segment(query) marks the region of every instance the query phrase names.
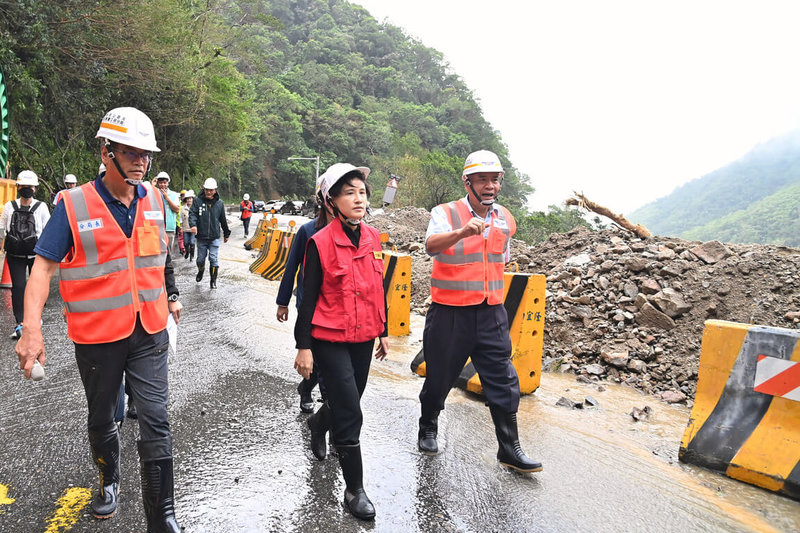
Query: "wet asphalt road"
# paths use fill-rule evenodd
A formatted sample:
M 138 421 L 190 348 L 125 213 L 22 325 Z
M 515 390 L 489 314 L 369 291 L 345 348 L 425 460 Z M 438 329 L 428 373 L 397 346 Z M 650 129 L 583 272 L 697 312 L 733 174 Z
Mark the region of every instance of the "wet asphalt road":
M 343 483 L 335 456 L 319 463 L 307 450 L 308 432 L 298 408 L 292 329 L 296 308 L 290 308 L 290 323 L 276 323 L 274 300 L 278 282 L 268 282 L 247 271 L 254 254 L 242 248 L 241 228 L 235 222 L 234 237 L 221 250 L 219 289 L 210 291 L 206 280 L 194 282 L 195 266 L 175 259 L 184 315 L 179 327 L 178 349 L 170 364 L 170 413 L 175 445 L 177 514 L 186 531 L 208 532 L 317 531 L 446 532 L 563 531 L 800 531 L 800 503 L 677 462 L 677 448 L 690 411 L 684 407 L 669 406 L 625 388 L 610 386 L 604 391 L 575 382 L 571 376 L 545 374 L 540 391 L 523 399 L 519 414 L 522 445 L 529 455 L 544 462 L 544 472 L 523 476 L 502 469 L 495 460 L 496 445 L 488 410 L 478 399 L 454 390 L 441 420 L 439 457 L 421 456 L 416 450 L 417 395 L 423 381 L 409 372 L 408 364 L 418 350 L 423 318 L 412 318 L 412 337 L 392 340 L 393 351 L 385 362 L 374 362 L 363 404 L 365 419 L 362 435 L 366 489 L 378 511 L 375 523 L 358 522 L 341 510 Z M 71 488 L 95 488 L 97 477 L 88 449 L 85 401 L 55 286 L 43 320 L 48 357 L 46 381 L 36 383 L 23 381 L 8 333 L 12 328 L 9 290 L 0 291 L 0 391 L 0 531 L 27 533 L 48 531 L 145 532 L 135 446 L 138 430 L 130 420 L 123 425 L 122 492 L 116 517 L 99 523 L 79 504 L 74 517 L 58 522 L 65 508 L 58 500 Z M 570 411 L 553 405 L 562 394 L 577 401 L 590 394 L 600 402 L 600 409 Z M 635 424 L 627 414 L 633 406 L 649 405 L 656 410 L 651 422 Z

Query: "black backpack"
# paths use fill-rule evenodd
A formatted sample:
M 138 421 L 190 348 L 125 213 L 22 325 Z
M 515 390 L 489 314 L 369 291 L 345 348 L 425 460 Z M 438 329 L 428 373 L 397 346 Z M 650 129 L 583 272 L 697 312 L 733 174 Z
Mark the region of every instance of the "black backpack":
M 38 239 L 36 232 L 36 228 L 34 212 L 42 203 L 37 201 L 27 209 L 21 209 L 16 201 L 11 201 L 14 211 L 11 218 L 10 228 L 6 235 L 4 247 L 7 253 L 14 256 L 27 256 L 34 255 L 34 248 Z

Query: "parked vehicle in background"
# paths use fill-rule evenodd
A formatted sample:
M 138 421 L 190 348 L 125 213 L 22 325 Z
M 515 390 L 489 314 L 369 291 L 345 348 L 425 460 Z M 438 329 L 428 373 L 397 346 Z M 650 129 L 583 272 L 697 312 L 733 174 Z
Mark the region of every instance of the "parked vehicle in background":
M 292 215 L 300 215 L 303 209 L 304 201 L 294 200 L 285 202 L 283 206 L 279 210 L 279 214 Z
M 269 212 L 279 213 L 281 208 L 282 208 L 285 203 L 284 201 L 276 200 L 272 201 L 267 202 L 266 206 L 266 210 Z
M 314 217 L 317 205 L 316 200 L 312 198 L 307 200 L 303 204 L 303 206 L 300 214 L 307 217 L 312 218 Z
M 265 202 L 263 201 L 254 201 L 254 212 L 262 212 L 266 211 Z

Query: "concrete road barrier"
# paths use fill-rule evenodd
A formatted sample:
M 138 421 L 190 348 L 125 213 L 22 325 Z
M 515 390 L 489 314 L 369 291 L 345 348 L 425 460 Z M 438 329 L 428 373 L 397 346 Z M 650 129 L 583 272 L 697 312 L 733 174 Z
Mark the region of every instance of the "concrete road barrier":
M 545 291 L 546 283 L 544 275 L 513 273 L 505 273 L 505 284 L 504 305 L 508 314 L 512 347 L 511 359 L 519 378 L 521 394 L 530 394 L 540 386 L 543 348 L 543 336 L 545 321 Z M 478 394 L 482 394 L 480 379 L 469 359 L 457 381 L 457 386 Z M 411 370 L 425 377 L 425 351 L 421 350 L 411 363 Z
M 679 457 L 681 461 L 722 472 L 733 478 L 800 500 L 800 346 L 800 331 L 712 320 L 706 322 L 701 351 L 697 391 L 690 419 L 681 443 Z

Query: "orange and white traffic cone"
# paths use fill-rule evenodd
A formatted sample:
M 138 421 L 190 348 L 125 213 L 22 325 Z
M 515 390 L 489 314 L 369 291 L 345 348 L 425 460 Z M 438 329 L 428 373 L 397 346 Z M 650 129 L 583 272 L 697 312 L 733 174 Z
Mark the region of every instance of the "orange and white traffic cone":
M 0 288 L 12 288 L 12 282 L 9 269 L 7 263 L 5 259 L 5 255 L 3 255 L 3 266 L 2 277 L 0 280 Z

